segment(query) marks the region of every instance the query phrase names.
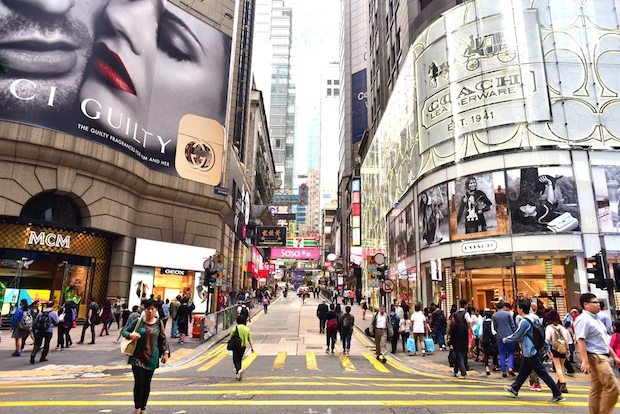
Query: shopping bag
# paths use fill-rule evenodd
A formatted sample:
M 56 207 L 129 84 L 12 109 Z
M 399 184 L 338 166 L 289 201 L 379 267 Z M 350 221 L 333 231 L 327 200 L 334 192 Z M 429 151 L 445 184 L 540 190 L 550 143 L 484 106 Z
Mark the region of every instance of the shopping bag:
M 416 347 L 414 338 L 408 338 L 406 342 L 406 348 L 408 352 L 415 353 L 416 351 Z
M 424 343 L 425 351 L 428 352 L 434 352 L 435 350 L 435 345 L 433 340 L 430 335 L 427 335 L 424 339 Z
M 453 350 L 451 348 L 448 354 L 448 359 L 449 365 L 450 367 L 454 367 L 456 364 L 456 356 Z

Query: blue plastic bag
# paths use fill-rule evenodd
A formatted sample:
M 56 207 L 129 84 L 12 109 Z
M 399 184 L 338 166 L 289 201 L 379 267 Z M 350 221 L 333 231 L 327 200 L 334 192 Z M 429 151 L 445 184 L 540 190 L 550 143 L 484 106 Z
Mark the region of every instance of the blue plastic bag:
M 406 348 L 408 352 L 414 353 L 416 352 L 416 348 L 415 341 L 413 338 L 408 338 L 406 342 Z
M 427 335 L 424 340 L 424 345 L 426 353 L 427 352 L 434 352 L 435 350 L 435 345 L 433 339 L 428 335 Z

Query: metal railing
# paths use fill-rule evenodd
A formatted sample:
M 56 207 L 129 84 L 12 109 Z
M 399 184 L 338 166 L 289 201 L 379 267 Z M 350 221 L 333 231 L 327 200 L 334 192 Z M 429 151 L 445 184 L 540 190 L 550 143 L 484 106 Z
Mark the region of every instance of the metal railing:
M 242 305 L 239 303 L 234 305 L 202 317 L 199 321 L 200 327 L 200 338 L 199 336 L 200 343 L 204 343 L 210 338 L 219 332 L 227 329 L 235 323 L 238 315 L 238 307 Z M 248 300 L 243 302 L 248 308 L 252 309 L 254 306 L 253 300 Z

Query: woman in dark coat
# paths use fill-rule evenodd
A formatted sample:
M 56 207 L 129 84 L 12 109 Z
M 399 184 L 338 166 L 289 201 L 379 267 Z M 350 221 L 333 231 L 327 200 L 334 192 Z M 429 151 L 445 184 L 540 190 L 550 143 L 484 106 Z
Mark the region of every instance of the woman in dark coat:
M 195 308 L 194 304 L 189 304 L 189 298 L 185 297 L 181 299 L 181 304 L 177 312 L 178 328 L 179 334 L 180 336 L 179 343 L 183 345 L 185 337 L 188 335 L 189 324 L 190 326 L 191 320 L 192 312 Z
M 463 378 L 467 376 L 466 366 L 467 364 L 468 340 L 468 328 L 466 323 L 463 323 L 464 319 L 458 312 L 451 315 L 450 320 L 448 334 L 449 337 L 448 342 L 451 354 L 453 352 L 455 357 L 454 372 L 454 376 L 457 378 L 459 369 Z M 463 318 L 463 320 L 459 322 L 459 318 Z
M 106 300 L 102 309 L 100 319 L 101 317 L 102 328 L 99 336 L 102 336 L 104 331 L 106 335 L 109 335 L 108 327 L 113 319 L 111 303 L 109 300 Z

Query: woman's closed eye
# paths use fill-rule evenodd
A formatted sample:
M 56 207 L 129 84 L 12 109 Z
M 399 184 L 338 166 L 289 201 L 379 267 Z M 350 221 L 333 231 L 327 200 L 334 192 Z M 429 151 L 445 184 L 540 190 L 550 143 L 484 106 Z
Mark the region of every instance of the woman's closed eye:
M 165 11 L 161 19 L 158 31 L 158 48 L 172 58 L 179 61 L 197 61 L 200 53 L 202 53 L 202 47 L 199 41 L 188 26 L 181 20 L 170 12 Z

